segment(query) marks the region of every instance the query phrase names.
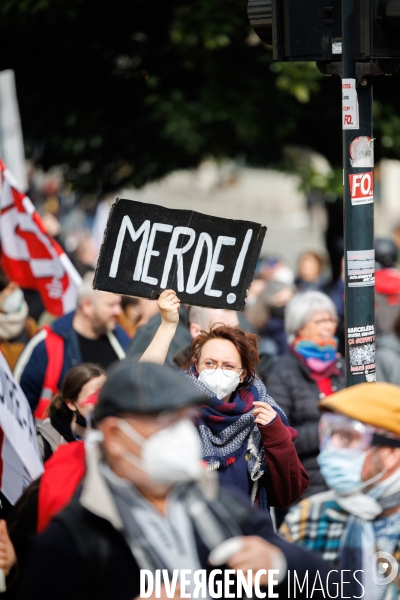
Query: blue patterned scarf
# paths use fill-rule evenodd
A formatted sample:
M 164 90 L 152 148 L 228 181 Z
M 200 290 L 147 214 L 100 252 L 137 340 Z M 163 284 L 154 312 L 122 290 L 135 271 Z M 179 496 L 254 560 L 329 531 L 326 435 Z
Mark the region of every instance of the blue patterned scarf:
M 205 386 L 198 379 L 192 371 L 182 371 L 182 375 L 190 380 L 199 392 L 211 398 L 210 406 L 203 406 L 197 427 L 202 443 L 204 460 L 208 463 L 209 470 L 225 470 L 236 461 L 243 451 L 247 450 L 249 454 L 247 468 L 253 484 L 251 497 L 254 503 L 258 490 L 258 481 L 266 471 L 266 466 L 262 438 L 257 426 L 254 422 L 253 407 L 254 400 L 269 403 L 280 416 L 283 423 L 288 427 L 288 421 L 286 415 L 268 394 L 264 385 L 258 378 L 254 379 L 253 383 L 235 392 L 230 403 L 220 400 Z M 260 497 L 260 508 L 264 508 L 263 503 Z

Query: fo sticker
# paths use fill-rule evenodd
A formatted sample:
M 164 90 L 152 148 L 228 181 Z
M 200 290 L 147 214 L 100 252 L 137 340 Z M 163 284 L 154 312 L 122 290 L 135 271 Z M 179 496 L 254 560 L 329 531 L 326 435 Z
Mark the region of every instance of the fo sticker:
M 375 344 L 375 330 L 374 325 L 367 325 L 365 326 L 353 327 L 347 329 L 348 337 L 350 367 L 350 371 L 352 375 L 365 375 L 366 381 L 371 382 L 376 380 Z
M 359 129 L 359 112 L 358 97 L 356 87 L 356 79 L 342 79 L 342 130 Z
M 374 194 L 373 175 L 372 171 L 363 173 L 351 174 L 350 173 L 349 178 L 351 201 L 352 205 L 354 206 L 373 203 L 374 199 Z
M 350 146 L 350 162 L 352 167 L 362 167 L 373 168 L 374 164 L 374 156 L 373 139 L 368 136 L 360 136 L 353 140 Z

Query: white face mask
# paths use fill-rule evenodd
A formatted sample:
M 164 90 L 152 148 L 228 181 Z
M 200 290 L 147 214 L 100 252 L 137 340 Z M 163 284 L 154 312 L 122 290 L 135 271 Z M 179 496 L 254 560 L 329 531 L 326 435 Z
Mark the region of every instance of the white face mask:
M 215 371 L 200 370 L 198 379 L 220 400 L 222 400 L 234 391 L 240 383 L 240 377 L 236 371 L 232 371 L 227 374 L 220 368 L 216 368 Z
M 3 312 L 8 314 L 18 312 L 21 308 L 22 303 L 24 298 L 22 290 L 18 288 L 13 291 L 12 293 L 7 296 L 1 304 L 1 308 Z
M 159 484 L 175 484 L 198 480 L 203 472 L 202 462 L 202 451 L 199 437 L 193 424 L 188 419 L 182 419 L 173 425 L 162 429 L 148 438 L 144 437 L 138 432 L 126 421 L 118 418 L 118 426 L 125 434 L 142 448 L 141 459 L 130 452 L 126 452 L 124 458 L 132 464 L 148 474 L 153 482 Z

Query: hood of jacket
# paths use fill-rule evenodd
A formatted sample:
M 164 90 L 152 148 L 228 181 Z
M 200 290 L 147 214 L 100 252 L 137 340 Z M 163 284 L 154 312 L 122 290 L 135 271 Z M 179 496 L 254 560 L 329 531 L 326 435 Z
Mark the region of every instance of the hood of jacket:
M 67 338 L 70 331 L 72 327 L 73 319 L 76 311 L 71 311 L 53 322 L 51 325 L 51 329 L 57 334 L 64 338 Z

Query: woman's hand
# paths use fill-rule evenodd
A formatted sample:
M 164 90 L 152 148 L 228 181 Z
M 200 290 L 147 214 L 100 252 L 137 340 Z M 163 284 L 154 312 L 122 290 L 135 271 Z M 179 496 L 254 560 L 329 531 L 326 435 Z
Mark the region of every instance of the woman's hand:
M 180 302 L 177 296 L 175 291 L 170 290 L 163 291 L 158 300 L 158 305 L 161 315 L 162 319 L 162 323 L 166 325 L 177 325 L 179 321 L 179 316 Z
M 17 560 L 13 545 L 9 537 L 6 523 L 4 520 L 0 520 L 0 567 L 4 572 L 7 577 L 12 567 L 16 564 Z
M 152 341 L 138 362 L 153 362 L 159 364 L 164 364 L 172 340 L 179 322 L 179 316 L 180 302 L 174 290 L 165 290 L 160 296 L 158 300 L 158 306 L 161 314 L 162 320 L 161 324 L 156 333 Z
M 275 410 L 267 403 L 259 401 L 254 401 L 254 408 L 253 413 L 255 416 L 255 423 L 262 425 L 267 425 L 275 418 L 277 414 Z

